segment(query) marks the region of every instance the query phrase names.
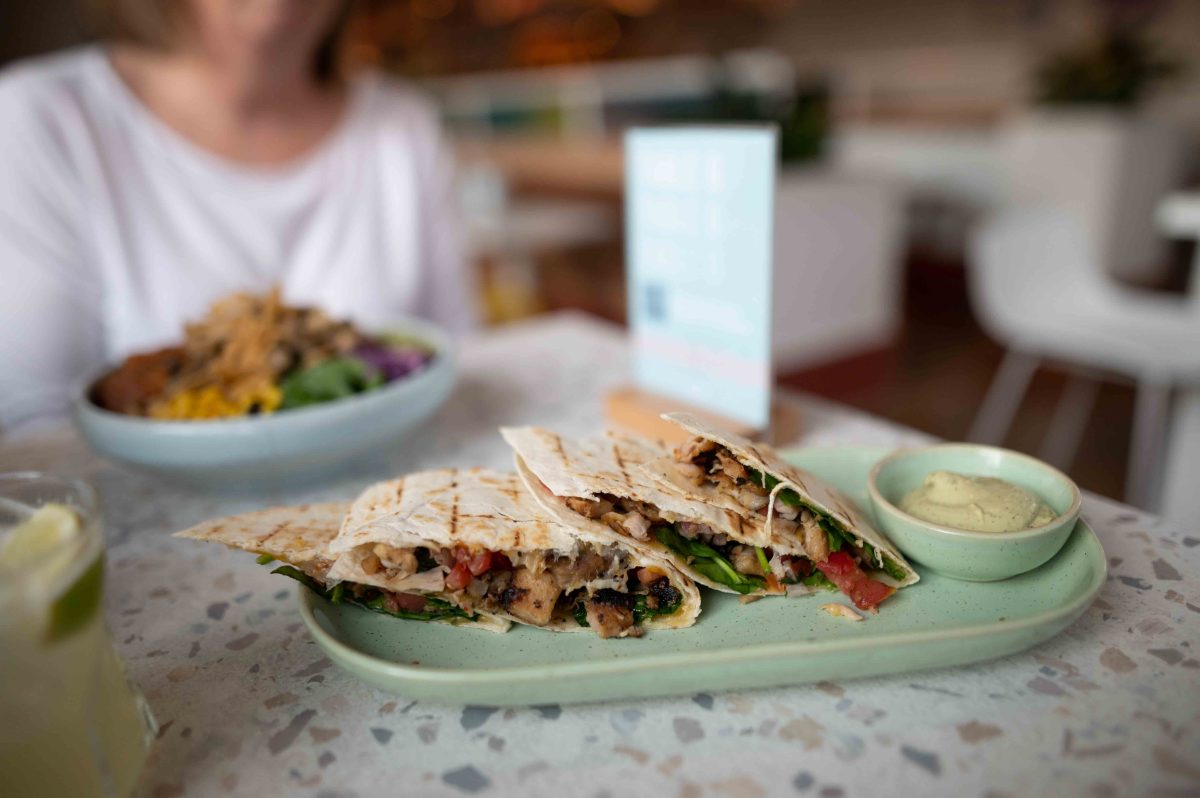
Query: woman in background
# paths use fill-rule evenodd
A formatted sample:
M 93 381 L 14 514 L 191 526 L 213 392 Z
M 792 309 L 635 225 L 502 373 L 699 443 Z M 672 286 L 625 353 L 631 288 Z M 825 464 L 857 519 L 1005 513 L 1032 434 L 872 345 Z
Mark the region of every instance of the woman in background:
M 334 70 L 333 46 L 348 9 L 346 0 L 98 0 L 100 21 L 109 23 L 104 43 L 17 64 L 0 75 L 0 427 L 65 408 L 72 385 L 107 362 L 180 341 L 185 322 L 201 316 L 214 300 L 238 291 L 264 292 L 279 284 L 288 303 L 320 306 L 334 316 L 373 326 L 408 312 L 459 332 L 475 324 L 473 295 L 454 226 L 450 167 L 434 111 L 411 91 L 374 73 L 346 82 Z

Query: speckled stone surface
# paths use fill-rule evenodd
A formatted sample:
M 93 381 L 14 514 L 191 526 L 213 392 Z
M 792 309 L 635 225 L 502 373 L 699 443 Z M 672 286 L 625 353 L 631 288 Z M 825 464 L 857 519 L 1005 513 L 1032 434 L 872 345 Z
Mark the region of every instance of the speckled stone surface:
M 1083 509 L 1109 556 L 1110 579 L 1088 614 L 1061 636 L 1028 652 L 978 666 L 788 689 L 573 707 L 548 706 L 511 710 L 418 703 L 371 689 L 333 667 L 302 628 L 290 582 L 271 576 L 248 556 L 170 538 L 169 533 L 211 516 L 279 503 L 352 497 L 369 480 L 406 470 L 441 465 L 506 467 L 509 453 L 493 429 L 501 423 L 539 423 L 574 433 L 600 425 L 600 396 L 624 376 L 624 342 L 614 329 L 573 315 L 507 329 L 463 348 L 461 385 L 436 420 L 394 452 L 314 488 L 263 495 L 212 497 L 177 489 L 96 459 L 65 425 L 29 430 L 0 443 L 0 470 L 38 469 L 87 477 L 102 490 L 109 541 L 107 614 L 120 651 L 162 726 L 142 785 L 147 796 L 282 795 L 321 798 L 386 795 L 658 796 L 745 798 L 761 796 L 948 795 L 975 796 L 1179 796 L 1200 794 L 1200 529 L 1167 528 L 1152 517 L 1089 495 Z M 922 436 L 813 400 L 803 400 L 806 445 L 919 442 Z

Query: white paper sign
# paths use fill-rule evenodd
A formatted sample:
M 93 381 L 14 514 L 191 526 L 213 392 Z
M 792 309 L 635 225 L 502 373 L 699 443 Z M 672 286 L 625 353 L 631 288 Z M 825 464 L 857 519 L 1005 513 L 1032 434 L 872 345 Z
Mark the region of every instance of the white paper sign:
M 777 157 L 776 130 L 770 127 L 707 126 L 633 129 L 625 138 L 627 208 L 626 227 L 630 325 L 634 343 L 633 372 L 639 388 L 673 398 L 764 430 L 769 425 L 772 381 L 771 354 L 771 299 L 773 203 Z

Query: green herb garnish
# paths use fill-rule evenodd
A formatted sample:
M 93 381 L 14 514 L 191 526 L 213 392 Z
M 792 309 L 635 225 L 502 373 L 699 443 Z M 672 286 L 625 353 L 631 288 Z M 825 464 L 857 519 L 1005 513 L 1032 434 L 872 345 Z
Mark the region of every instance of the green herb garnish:
M 268 564 L 272 562 L 276 559 L 273 555 L 264 553 L 259 556 L 255 561 L 260 565 L 264 565 Z
M 589 627 L 590 625 L 587 619 L 585 600 L 580 599 L 577 603 L 573 615 L 575 620 L 580 627 Z
M 653 530 L 656 539 L 676 554 L 685 558 L 692 558 L 689 564 L 692 569 L 713 581 L 727 586 L 741 594 L 748 594 L 761 588 L 763 582 L 761 578 L 744 575 L 737 571 L 726 557 L 716 550 L 702 542 L 685 538 L 676 531 L 673 526 L 660 526 Z

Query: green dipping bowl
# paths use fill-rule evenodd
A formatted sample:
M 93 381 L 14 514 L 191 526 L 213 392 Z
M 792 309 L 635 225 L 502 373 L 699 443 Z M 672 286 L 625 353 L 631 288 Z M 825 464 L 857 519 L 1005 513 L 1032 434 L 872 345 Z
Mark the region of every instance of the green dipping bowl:
M 1073 481 L 1057 469 L 1030 456 L 1002 448 L 976 444 L 957 443 L 897 451 L 875 464 L 868 478 L 868 495 L 877 525 L 906 557 L 944 576 L 967 581 L 998 581 L 1032 570 L 1049 561 L 1061 549 L 1077 523 L 1082 501 L 1081 493 Z M 1050 523 L 1026 530 L 1007 533 L 980 533 L 923 521 L 899 509 L 900 498 L 921 484 L 927 474 L 937 469 L 1002 479 L 1031 491 L 1059 515 Z

